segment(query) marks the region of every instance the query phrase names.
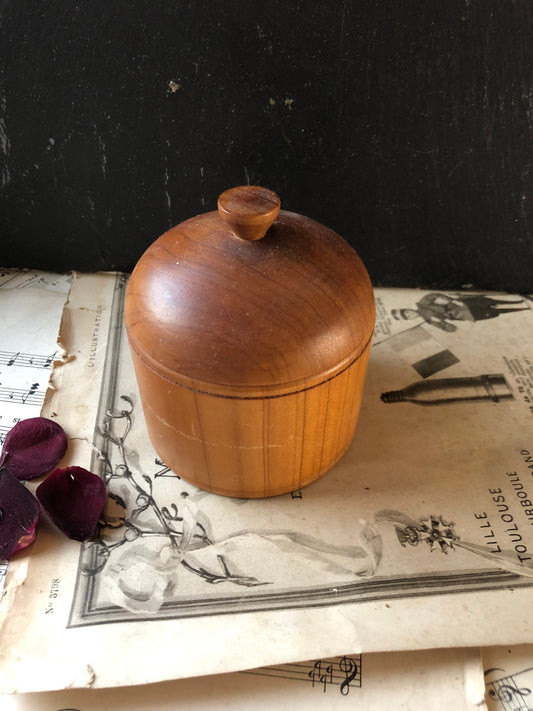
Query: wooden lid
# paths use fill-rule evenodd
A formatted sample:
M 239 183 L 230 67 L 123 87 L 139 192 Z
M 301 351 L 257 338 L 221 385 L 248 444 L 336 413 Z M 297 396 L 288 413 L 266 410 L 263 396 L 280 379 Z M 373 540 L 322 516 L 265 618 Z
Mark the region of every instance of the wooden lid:
M 131 346 L 148 366 L 168 379 L 194 389 L 234 397 L 258 397 L 282 394 L 309 387 L 335 375 L 355 361 L 370 343 L 375 315 L 372 287 L 367 272 L 354 250 L 336 233 L 309 218 L 281 210 L 278 195 L 259 186 L 242 186 L 225 192 L 219 197 L 218 210 L 189 219 L 164 234 L 147 249 L 132 273 L 126 294 L 125 321 Z

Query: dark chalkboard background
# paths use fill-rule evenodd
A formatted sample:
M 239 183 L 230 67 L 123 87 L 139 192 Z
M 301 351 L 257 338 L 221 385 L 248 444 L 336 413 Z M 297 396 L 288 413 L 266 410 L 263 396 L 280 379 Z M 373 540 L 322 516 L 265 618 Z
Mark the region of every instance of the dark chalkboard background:
M 220 191 L 244 183 L 260 183 L 280 193 L 283 207 L 313 217 L 336 230 L 353 244 L 365 262 L 375 284 L 451 288 L 469 284 L 482 289 L 533 291 L 533 158 L 532 154 L 533 100 L 532 61 L 533 3 L 529 0 L 348 0 L 344 2 L 269 0 L 124 1 L 0 0 L 0 140 L 1 262 L 7 267 L 33 267 L 55 270 L 130 270 L 147 246 L 167 228 L 192 215 L 215 208 Z

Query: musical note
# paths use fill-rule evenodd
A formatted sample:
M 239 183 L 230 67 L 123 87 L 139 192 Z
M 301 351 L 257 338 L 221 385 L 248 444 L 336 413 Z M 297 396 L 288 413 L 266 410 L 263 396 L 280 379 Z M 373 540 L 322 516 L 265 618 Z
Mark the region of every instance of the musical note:
M 362 684 L 361 671 L 361 655 L 353 655 L 349 657 L 339 657 L 317 660 L 312 662 L 288 664 L 271 667 L 262 667 L 258 669 L 250 670 L 242 673 L 266 676 L 272 676 L 280 678 L 311 682 L 311 686 L 320 689 L 325 694 L 328 688 L 338 687 L 342 695 L 346 696 L 353 687 L 360 688 Z
M 10 367 L 14 366 L 23 367 L 43 369 L 50 369 L 54 361 L 55 353 L 48 355 L 14 352 L 0 351 L 0 366 L 3 365 Z
M 325 673 L 321 674 L 320 680 L 323 685 L 323 690 L 325 694 L 326 688 L 328 684 L 333 684 L 333 665 L 328 665 L 325 670 Z
M 22 398 L 22 402 L 26 404 L 27 400 L 33 396 L 37 390 L 39 386 L 39 383 L 33 383 L 27 391 L 23 394 Z
M 317 660 L 308 674 L 312 681 L 312 686 L 315 686 L 315 679 L 322 685 L 324 694 L 326 691 L 327 685 L 333 683 L 333 664 L 325 665 L 323 664 L 322 660 Z
M 39 383 L 35 383 L 28 388 L 28 389 L 0 387 L 0 402 L 25 404 L 32 405 L 38 405 L 42 404 L 45 393 L 39 390 Z
M 512 702 L 515 696 L 523 697 L 527 696 L 531 693 L 531 689 L 525 688 L 518 688 L 509 684 L 501 684 L 489 691 L 489 697 L 495 699 L 505 702 Z
M 525 686 L 519 686 L 519 682 L 518 677 L 523 675 L 527 681 L 531 681 L 531 674 L 533 668 L 528 668 L 519 672 L 502 677 L 486 683 L 489 698 L 498 703 L 498 708 L 507 709 L 514 711 L 530 711 L 531 707 L 525 699 L 531 694 L 531 689 Z M 492 673 L 504 670 L 499 668 L 492 668 L 484 672 L 486 677 Z
M 315 663 L 312 668 L 309 672 L 308 675 L 312 682 L 313 687 L 315 684 L 315 679 L 319 676 L 321 667 L 321 662 L 320 660 L 316 662 Z
M 20 354 L 21 353 L 13 353 L 7 362 L 7 366 L 13 366 L 16 362 L 17 359 Z M 2 362 L 0 356 L 0 363 Z
M 349 657 L 343 656 L 339 662 L 339 669 L 345 674 L 345 678 L 341 685 L 340 689 L 341 695 L 348 695 L 350 688 L 350 684 L 357 677 L 358 671 L 358 666 L 355 661 L 355 660 Z

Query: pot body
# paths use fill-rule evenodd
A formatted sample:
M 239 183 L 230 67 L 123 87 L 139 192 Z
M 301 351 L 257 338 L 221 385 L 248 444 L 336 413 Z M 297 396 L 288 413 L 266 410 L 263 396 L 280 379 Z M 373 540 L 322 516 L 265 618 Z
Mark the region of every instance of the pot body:
M 222 495 L 246 498 L 267 497 L 294 491 L 311 483 L 330 470 L 346 451 L 354 435 L 360 407 L 370 348 L 369 344 L 355 360 L 338 374 L 314 386 L 285 394 L 248 397 L 215 395 L 190 388 L 156 372 L 133 350 L 133 359 L 147 427 L 153 446 L 167 466 L 182 477 L 200 488 Z
M 372 287 L 366 271 L 355 251 L 333 231 L 301 215 L 279 211 L 279 198 L 271 191 L 249 186 L 225 192 L 219 200 L 219 210 L 187 220 L 160 237 L 141 257 L 130 279 L 126 293 L 125 322 L 149 436 L 160 458 L 179 476 L 201 488 L 222 495 L 250 498 L 272 496 L 297 490 L 325 474 L 343 456 L 353 437 L 359 412 L 375 317 Z

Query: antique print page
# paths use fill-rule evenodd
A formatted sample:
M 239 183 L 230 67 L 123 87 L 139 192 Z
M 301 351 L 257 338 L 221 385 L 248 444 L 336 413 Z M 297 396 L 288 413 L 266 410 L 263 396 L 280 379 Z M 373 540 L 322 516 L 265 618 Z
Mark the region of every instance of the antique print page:
M 479 653 L 474 650 L 440 650 L 354 655 L 267 667 L 241 672 L 112 689 L 70 689 L 61 691 L 0 696 L 1 711 L 101 711 L 108 709 L 115 711 L 208 711 L 226 709 L 234 711 L 247 711 L 251 708 L 266 711 L 279 707 L 299 711 L 312 709 L 328 711 L 347 709 L 358 711 L 439 711 L 444 708 L 456 711 L 485 711 L 483 675 Z
M 489 711 L 526 711 L 532 707 L 533 699 L 533 645 L 521 645 L 513 647 L 495 647 L 482 650 L 482 657 L 486 687 L 487 706 Z
M 72 276 L 47 273 L 4 269 L 0 273 L 0 447 L 9 431 L 19 420 L 39 416 L 48 386 L 53 365 L 63 362 L 64 353 L 57 341 L 57 337 L 61 316 Z M 0 560 L 0 592 L 7 570 L 7 562 Z
M 110 497 L 98 538 L 81 546 L 61 538 L 45 520 L 23 568 L 19 559 L 11 562 L 6 580 L 6 604 L 0 605 L 0 690 L 21 692 L 63 688 L 130 685 L 371 652 L 521 643 L 531 641 L 533 586 L 533 314 L 529 297 L 505 294 L 435 293 L 412 290 L 376 290 L 378 317 L 358 430 L 348 453 L 332 471 L 306 489 L 266 500 L 229 499 L 200 491 L 164 466 L 148 439 L 122 322 L 126 278 L 120 274 L 80 275 L 72 286 L 62 320 L 61 341 L 68 360 L 55 370 L 44 414 L 60 421 L 71 438 L 67 462 L 90 468 L 106 481 Z

